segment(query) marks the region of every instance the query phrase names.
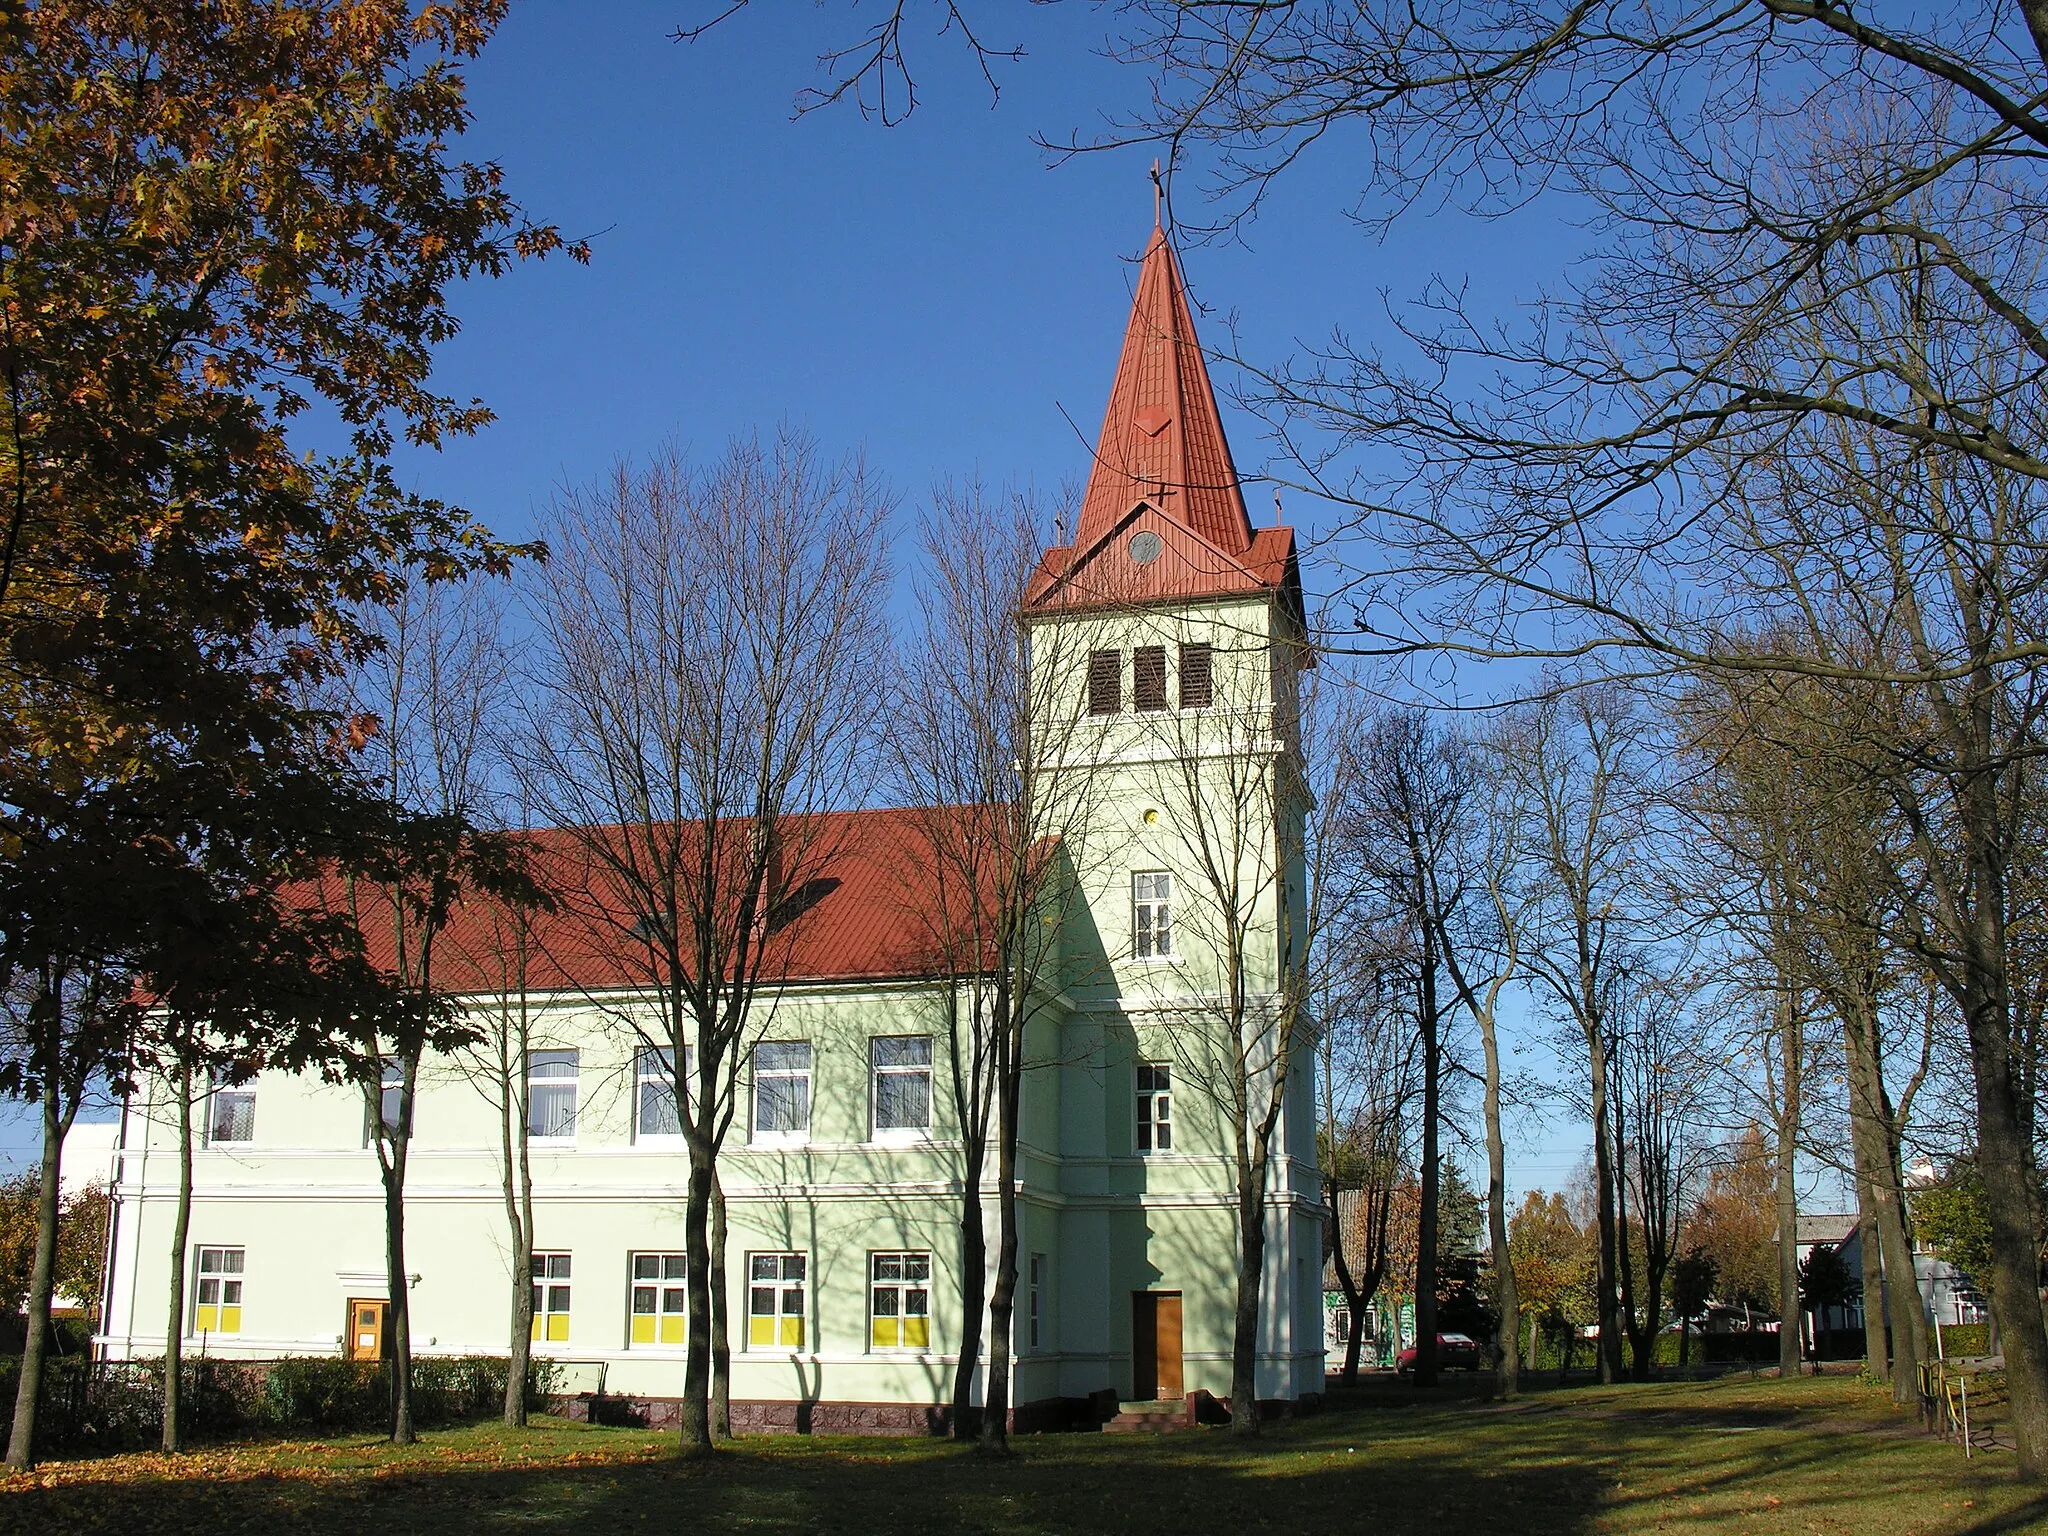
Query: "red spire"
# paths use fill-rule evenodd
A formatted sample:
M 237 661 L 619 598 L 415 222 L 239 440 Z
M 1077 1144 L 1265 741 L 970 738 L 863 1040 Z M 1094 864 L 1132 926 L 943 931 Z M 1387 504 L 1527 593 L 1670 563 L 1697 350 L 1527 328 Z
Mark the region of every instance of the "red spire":
M 1232 557 L 1248 551 L 1254 539 L 1173 251 L 1163 229 L 1155 225 L 1139 276 L 1133 306 L 1074 541 L 1075 551 L 1086 551 L 1142 500 Z

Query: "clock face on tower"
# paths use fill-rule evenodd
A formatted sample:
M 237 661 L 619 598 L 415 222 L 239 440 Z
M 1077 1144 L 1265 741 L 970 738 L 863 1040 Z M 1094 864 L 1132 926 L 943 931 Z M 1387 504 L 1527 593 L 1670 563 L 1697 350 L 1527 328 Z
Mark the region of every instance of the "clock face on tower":
M 1134 535 L 1128 543 L 1128 555 L 1135 564 L 1146 565 L 1158 559 L 1163 551 L 1163 542 L 1156 532 L 1145 530 Z

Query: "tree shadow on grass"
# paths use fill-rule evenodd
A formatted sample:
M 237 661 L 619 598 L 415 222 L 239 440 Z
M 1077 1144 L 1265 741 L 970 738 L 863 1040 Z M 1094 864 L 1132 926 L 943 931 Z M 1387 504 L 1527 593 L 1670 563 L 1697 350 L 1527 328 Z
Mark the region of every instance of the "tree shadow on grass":
M 1753 1510 L 1772 1529 L 1926 1527 L 1937 1514 L 1966 1536 L 2003 1536 L 2043 1517 L 2048 1505 L 2007 1486 L 1980 1517 L 1958 1507 L 1972 1488 L 1920 1449 L 1876 1435 L 1805 1433 L 1761 1426 L 1733 1435 L 1679 1433 L 1655 1416 L 1535 1414 L 1517 1421 L 1474 1414 L 1472 1405 L 1415 1401 L 1356 1408 L 1282 1426 L 1250 1446 L 1213 1431 L 1143 1440 L 1081 1435 L 1020 1438 L 1016 1457 L 995 1463 L 939 1441 L 752 1439 L 710 1464 L 682 1463 L 646 1433 L 542 1430 L 511 1447 L 530 1464 L 495 1465 L 496 1448 L 459 1437 L 432 1437 L 422 1451 L 402 1460 L 367 1444 L 309 1457 L 304 1468 L 209 1477 L 232 1460 L 201 1457 L 188 1477 L 168 1478 L 164 1462 L 139 1463 L 131 1480 L 17 1484 L 0 1491 L 0 1533 L 184 1531 L 346 1533 L 628 1532 L 680 1527 L 709 1532 L 980 1533 L 1341 1530 L 1381 1533 L 1518 1532 L 1549 1536 L 1684 1520 L 1695 1500 L 1732 1525 Z M 1873 1498 L 1900 1517 L 1896 1526 L 1862 1517 Z M 1926 1503 L 1930 1487 L 1951 1500 L 1937 1508 Z
M 632 1532 L 685 1523 L 700 1531 L 900 1533 L 930 1531 L 995 1536 L 1018 1532 L 1350 1529 L 1367 1520 L 1377 1533 L 1512 1530 L 1556 1536 L 1583 1530 L 1600 1505 L 1602 1480 L 1594 1471 L 1567 1466 L 1503 1467 L 1493 1452 L 1403 1454 L 1394 1486 L 1387 1460 L 1360 1435 L 1357 1448 L 1280 1432 L 1247 1449 L 1216 1432 L 1141 1441 L 1050 1435 L 1023 1441 L 1012 1459 L 994 1462 L 943 1444 L 820 1440 L 750 1441 L 707 1466 L 667 1458 L 615 1461 L 599 1450 L 587 1460 L 510 1468 L 420 1462 L 368 1471 L 369 1456 L 343 1477 L 277 1473 L 219 1480 L 62 1484 L 0 1493 L 0 1532 L 305 1532 L 308 1536 L 396 1529 L 421 1536 L 516 1531 Z

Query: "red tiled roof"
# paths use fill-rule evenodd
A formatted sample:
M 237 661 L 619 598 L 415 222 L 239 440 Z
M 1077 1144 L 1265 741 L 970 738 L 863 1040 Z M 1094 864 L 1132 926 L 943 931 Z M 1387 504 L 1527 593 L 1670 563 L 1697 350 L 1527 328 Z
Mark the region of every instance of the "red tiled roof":
M 1073 544 L 1047 551 L 1027 590 L 1026 607 L 1072 607 L 1270 590 L 1294 583 L 1292 531 L 1282 528 L 1251 528 L 1173 250 L 1163 230 L 1156 226 L 1145 254 Z
M 936 924 L 946 903 L 941 896 L 934 838 L 956 835 L 966 813 L 954 807 L 836 812 L 786 818 L 782 833 L 789 852 L 788 893 L 772 920 L 763 971 L 767 979 L 790 982 L 913 978 L 941 972 Z M 631 906 L 594 844 L 627 836 L 620 828 L 538 830 L 525 834 L 538 876 L 557 894 L 558 910 L 531 917 L 527 947 L 527 988 L 535 992 L 632 988 L 650 982 L 644 943 L 635 937 Z M 452 991 L 497 993 L 509 987 L 515 930 L 506 906 L 485 896 L 463 900 L 437 941 L 434 960 L 437 984 Z M 395 963 L 390 908 L 381 895 L 360 905 L 373 961 L 388 968 Z M 337 908 L 347 900 L 341 885 L 330 879 L 310 899 Z

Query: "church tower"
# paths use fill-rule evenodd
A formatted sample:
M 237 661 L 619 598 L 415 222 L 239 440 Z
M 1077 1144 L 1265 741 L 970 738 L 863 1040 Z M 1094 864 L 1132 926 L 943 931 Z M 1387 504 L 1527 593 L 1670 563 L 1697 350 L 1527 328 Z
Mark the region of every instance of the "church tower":
M 1023 613 L 1040 721 L 1033 753 L 1089 810 L 1065 847 L 1081 896 L 1064 936 L 1069 1014 L 1060 1048 L 1066 1068 L 1062 1144 L 1107 1146 L 1108 1157 L 1067 1163 L 1062 1243 L 1064 1282 L 1108 1296 L 1101 1353 L 1131 1360 L 1130 1397 L 1164 1400 L 1198 1388 L 1229 1396 L 1238 1254 L 1260 1246 L 1257 1396 L 1290 1400 L 1320 1392 L 1323 1371 L 1320 1194 L 1315 1164 L 1312 1057 L 1302 1019 L 1305 786 L 1298 677 L 1311 660 L 1292 530 L 1251 525 L 1174 251 L 1163 228 L 1153 228 L 1142 265 L 1086 491 L 1069 543 L 1045 552 L 1027 590 Z M 1239 1170 L 1256 1168 L 1264 1145 L 1263 1191 L 1240 1203 Z

